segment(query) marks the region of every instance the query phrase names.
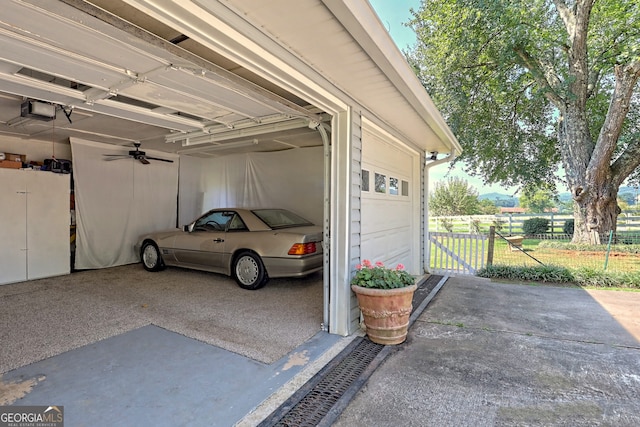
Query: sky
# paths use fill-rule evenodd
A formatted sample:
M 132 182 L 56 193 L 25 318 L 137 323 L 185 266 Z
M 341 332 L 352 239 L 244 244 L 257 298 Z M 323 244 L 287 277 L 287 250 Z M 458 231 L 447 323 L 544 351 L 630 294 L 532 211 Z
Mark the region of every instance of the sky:
M 401 50 L 405 50 L 408 46 L 413 46 L 417 41 L 416 36 L 412 29 L 404 25 L 412 18 L 410 9 L 418 10 L 421 4 L 421 0 L 368 0 L 380 18 L 392 38 Z M 503 187 L 498 185 L 485 186 L 481 177 L 472 177 L 464 172 L 464 168 L 462 164 L 458 164 L 453 171 L 449 172 L 450 163 L 445 163 L 430 169 L 429 182 L 431 192 L 435 183 L 442 180 L 446 180 L 448 176 L 452 176 L 459 177 L 464 179 L 481 194 L 485 194 L 495 192 L 509 195 L 513 195 L 517 187 Z

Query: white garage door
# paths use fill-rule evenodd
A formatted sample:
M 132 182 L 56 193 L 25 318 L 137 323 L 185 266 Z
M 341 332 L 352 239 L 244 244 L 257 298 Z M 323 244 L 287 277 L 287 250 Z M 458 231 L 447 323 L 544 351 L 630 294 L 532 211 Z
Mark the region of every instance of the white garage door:
M 411 274 L 420 274 L 420 228 L 419 189 L 420 185 L 419 170 L 420 156 L 418 152 L 409 149 L 383 133 L 370 129 L 363 129 L 362 154 L 361 258 L 374 262 L 381 261 L 386 265 L 392 267 L 401 262 Z

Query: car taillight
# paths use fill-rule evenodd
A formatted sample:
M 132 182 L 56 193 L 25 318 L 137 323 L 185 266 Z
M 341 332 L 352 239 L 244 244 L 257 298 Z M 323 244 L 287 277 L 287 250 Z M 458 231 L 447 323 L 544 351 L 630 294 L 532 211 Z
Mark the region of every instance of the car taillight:
M 289 249 L 288 254 L 291 255 L 304 255 L 311 254 L 316 252 L 316 245 L 315 241 L 310 243 L 296 243 Z

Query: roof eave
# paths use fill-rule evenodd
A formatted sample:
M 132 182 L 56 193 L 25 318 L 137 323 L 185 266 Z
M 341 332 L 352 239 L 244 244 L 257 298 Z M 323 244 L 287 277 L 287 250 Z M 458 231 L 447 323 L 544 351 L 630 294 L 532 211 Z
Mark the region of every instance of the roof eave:
M 389 78 L 398 90 L 432 130 L 440 139 L 443 144 L 451 148 L 451 154 L 459 154 L 463 151 L 457 139 L 438 110 L 399 49 L 390 36 L 376 13 L 367 1 L 357 0 L 321 0 L 325 4 L 377 65 Z M 412 141 L 419 147 L 426 148 L 423 141 Z

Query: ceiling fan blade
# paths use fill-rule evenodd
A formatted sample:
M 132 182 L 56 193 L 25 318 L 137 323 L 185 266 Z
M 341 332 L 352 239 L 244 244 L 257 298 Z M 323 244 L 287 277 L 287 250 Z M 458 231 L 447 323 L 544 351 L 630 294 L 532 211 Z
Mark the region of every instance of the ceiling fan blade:
M 105 156 L 104 160 L 107 161 L 109 161 L 123 159 L 129 158 L 131 156 L 125 155 L 109 155 L 105 154 L 104 156 Z
M 144 157 L 138 157 L 138 159 L 141 163 L 146 165 L 151 163 Z
M 147 159 L 160 161 L 172 163 L 174 162 L 173 160 L 160 158 L 146 156 L 146 160 Z

